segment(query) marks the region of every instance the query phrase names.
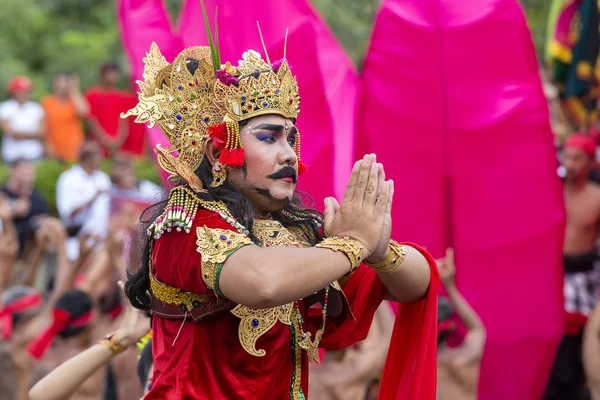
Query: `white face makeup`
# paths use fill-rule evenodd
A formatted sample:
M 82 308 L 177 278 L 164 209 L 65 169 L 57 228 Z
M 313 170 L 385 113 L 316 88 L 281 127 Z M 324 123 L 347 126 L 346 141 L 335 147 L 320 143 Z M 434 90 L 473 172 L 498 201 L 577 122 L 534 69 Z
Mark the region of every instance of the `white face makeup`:
M 245 156 L 246 172 L 241 168 L 230 168 L 228 176 L 229 182 L 248 198 L 258 211 L 267 213 L 280 209 L 292 199 L 297 181 L 298 160 L 295 151 L 298 132 L 292 120 L 276 115 L 267 115 L 254 118 L 241 128 L 240 135 Z

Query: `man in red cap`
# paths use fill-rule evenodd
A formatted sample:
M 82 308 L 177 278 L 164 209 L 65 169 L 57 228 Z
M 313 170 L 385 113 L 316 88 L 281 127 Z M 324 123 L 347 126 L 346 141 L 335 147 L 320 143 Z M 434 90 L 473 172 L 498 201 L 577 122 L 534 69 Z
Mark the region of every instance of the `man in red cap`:
M 19 159 L 36 160 L 43 156 L 43 143 L 45 139 L 45 115 L 42 107 L 37 103 L 30 100 L 30 96 L 33 85 L 30 79 L 22 76 L 18 76 L 11 79 L 6 88 L 12 98 L 0 104 L 0 126 L 3 133 L 2 144 L 2 155 L 4 162 L 10 164 Z
M 563 146 L 562 162 L 565 172 L 564 192 L 566 213 L 566 229 L 563 247 L 564 271 L 564 298 L 567 315 L 566 333 L 562 340 L 558 349 L 544 399 L 579 399 L 584 385 L 584 377 L 582 363 L 582 331 L 597 301 L 597 292 L 599 285 L 597 273 L 594 269 L 597 258 L 596 243 L 600 221 L 600 186 L 588 179 L 591 169 L 595 166 L 596 143 L 590 136 L 576 133 L 568 137 Z

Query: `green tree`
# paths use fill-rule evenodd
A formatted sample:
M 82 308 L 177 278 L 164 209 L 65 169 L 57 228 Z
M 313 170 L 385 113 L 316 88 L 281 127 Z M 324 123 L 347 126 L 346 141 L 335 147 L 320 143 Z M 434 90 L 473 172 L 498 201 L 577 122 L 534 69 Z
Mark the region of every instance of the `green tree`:
M 97 68 L 104 61 L 116 60 L 126 67 L 127 63 L 120 43 L 116 19 L 115 1 L 105 0 L 0 0 L 0 25 L 3 33 L 0 38 L 0 86 L 4 88 L 9 78 L 20 73 L 32 77 L 36 85 L 34 97 L 38 98 L 49 91 L 52 77 L 57 71 L 74 71 L 80 75 L 83 87 L 88 87 L 97 81 Z M 319 11 L 356 64 L 361 67 L 375 16 L 380 0 L 312 0 L 315 7 Z M 548 0 L 522 0 L 539 54 L 544 46 L 546 23 L 549 5 Z M 165 0 L 174 21 L 178 13 L 183 0 Z M 0 91 L 0 100 L 5 99 L 6 93 Z M 130 82 L 124 81 L 123 85 L 128 86 Z

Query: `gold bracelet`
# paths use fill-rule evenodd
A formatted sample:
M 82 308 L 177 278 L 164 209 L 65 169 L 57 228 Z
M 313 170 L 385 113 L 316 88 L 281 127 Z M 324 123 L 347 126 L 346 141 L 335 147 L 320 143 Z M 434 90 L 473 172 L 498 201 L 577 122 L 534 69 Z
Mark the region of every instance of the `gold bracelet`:
M 332 236 L 325 239 L 315 246 L 319 248 L 326 248 L 335 251 L 343 252 L 347 256 L 351 263 L 351 268 L 349 272 L 350 274 L 356 270 L 360 265 L 362 261 L 362 246 L 354 239 L 347 237 Z
M 117 355 L 125 351 L 127 348 L 122 345 L 122 344 L 118 342 L 114 333 L 108 334 L 105 338 L 97 343 L 102 344 L 106 346 L 113 354 L 113 355 Z
M 405 246 L 399 244 L 395 241 L 391 240 L 389 244 L 390 253 L 386 259 L 380 262 L 376 263 L 366 263 L 369 267 L 377 272 L 382 273 L 388 273 L 393 271 L 399 267 L 402 263 L 407 253 Z

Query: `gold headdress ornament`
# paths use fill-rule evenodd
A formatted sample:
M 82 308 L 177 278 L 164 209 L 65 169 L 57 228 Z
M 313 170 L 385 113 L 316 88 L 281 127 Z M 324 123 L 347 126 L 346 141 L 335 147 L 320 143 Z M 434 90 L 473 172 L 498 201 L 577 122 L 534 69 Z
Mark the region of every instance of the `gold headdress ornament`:
M 267 114 L 276 114 L 295 120 L 299 113 L 300 100 L 297 83 L 285 58 L 270 65 L 264 61 L 259 53 L 253 50 L 245 51 L 236 67 L 230 63 L 220 64 L 218 49 L 214 43 L 207 24 L 210 47 L 192 47 L 184 50 L 169 64 L 154 42 L 144 60 L 143 81 L 139 81 L 138 104 L 126 113 L 121 114 L 122 119 L 135 114 L 137 123 L 147 123 L 150 128 L 157 124 L 169 141 L 169 147 L 156 146 L 158 161 L 164 170 L 171 174 L 171 178 L 183 178 L 196 191 L 204 191 L 202 183 L 194 172 L 203 160 L 205 143 L 211 136 L 217 148 L 222 149 L 220 163 L 237 168 L 244 164 L 244 155 L 239 135 L 239 121 Z M 299 170 L 306 169 L 299 159 Z M 296 149 L 298 156 L 300 150 L 298 145 Z

